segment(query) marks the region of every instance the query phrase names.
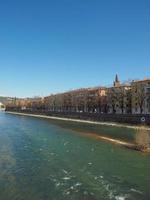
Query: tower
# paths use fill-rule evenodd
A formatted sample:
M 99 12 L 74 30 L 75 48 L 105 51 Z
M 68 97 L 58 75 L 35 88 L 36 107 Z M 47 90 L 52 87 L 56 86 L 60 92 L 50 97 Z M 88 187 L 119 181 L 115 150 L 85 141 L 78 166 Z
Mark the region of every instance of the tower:
M 114 83 L 114 87 L 116 87 L 120 86 L 120 82 L 117 74 L 116 74 Z

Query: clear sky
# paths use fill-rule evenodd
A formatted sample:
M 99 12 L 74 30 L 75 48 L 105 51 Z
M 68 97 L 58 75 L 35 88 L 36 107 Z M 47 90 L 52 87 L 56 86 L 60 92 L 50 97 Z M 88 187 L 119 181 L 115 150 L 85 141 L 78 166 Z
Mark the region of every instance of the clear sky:
M 140 79 L 150 77 L 150 0 L 52 0 L 0 0 L 0 95 L 24 97 L 28 96 L 45 95 L 77 88 L 111 84 L 117 72 L 121 80 L 140 78 Z

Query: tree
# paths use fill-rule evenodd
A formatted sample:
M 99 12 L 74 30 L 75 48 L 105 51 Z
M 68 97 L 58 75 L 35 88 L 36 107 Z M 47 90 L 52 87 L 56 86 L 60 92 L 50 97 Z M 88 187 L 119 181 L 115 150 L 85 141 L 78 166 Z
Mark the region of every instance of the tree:
M 138 128 L 136 133 L 135 142 L 136 140 L 136 145 L 137 149 L 141 150 L 145 150 L 149 148 L 150 148 L 150 135 L 148 130 L 144 129 L 144 126 L 142 126 Z
M 142 83 L 134 83 L 134 90 L 136 94 L 137 105 L 138 105 L 140 109 L 140 113 L 143 113 L 143 109 L 146 98 L 145 85 Z
M 121 87 L 117 87 L 116 90 L 116 100 L 118 104 L 118 106 L 122 113 L 124 112 L 124 108 L 125 104 L 124 105 L 125 95 L 125 89 L 122 85 Z
M 108 108 L 110 112 L 110 109 L 112 109 L 112 113 L 116 113 L 116 106 L 117 96 L 116 92 L 115 87 L 111 87 L 113 88 L 108 88 L 107 91 L 107 96 Z

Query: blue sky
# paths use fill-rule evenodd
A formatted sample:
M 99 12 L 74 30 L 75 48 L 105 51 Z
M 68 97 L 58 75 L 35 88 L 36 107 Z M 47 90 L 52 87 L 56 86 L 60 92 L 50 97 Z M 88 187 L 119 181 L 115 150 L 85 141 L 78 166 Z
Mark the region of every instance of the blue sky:
M 121 80 L 140 78 L 140 79 L 150 77 L 150 0 L 146 0 L 67 0 L 12 0 L 0 0 L 0 95 L 24 97 L 28 96 L 45 95 L 77 88 L 101 85 L 110 85 L 112 82 L 116 73 L 118 73 Z

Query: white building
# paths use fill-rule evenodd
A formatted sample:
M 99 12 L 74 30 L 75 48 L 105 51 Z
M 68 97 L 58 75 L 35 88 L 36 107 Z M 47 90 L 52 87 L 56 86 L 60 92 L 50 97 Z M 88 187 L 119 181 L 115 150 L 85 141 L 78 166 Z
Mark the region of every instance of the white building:
M 5 105 L 4 104 L 0 102 L 0 110 L 5 110 Z

